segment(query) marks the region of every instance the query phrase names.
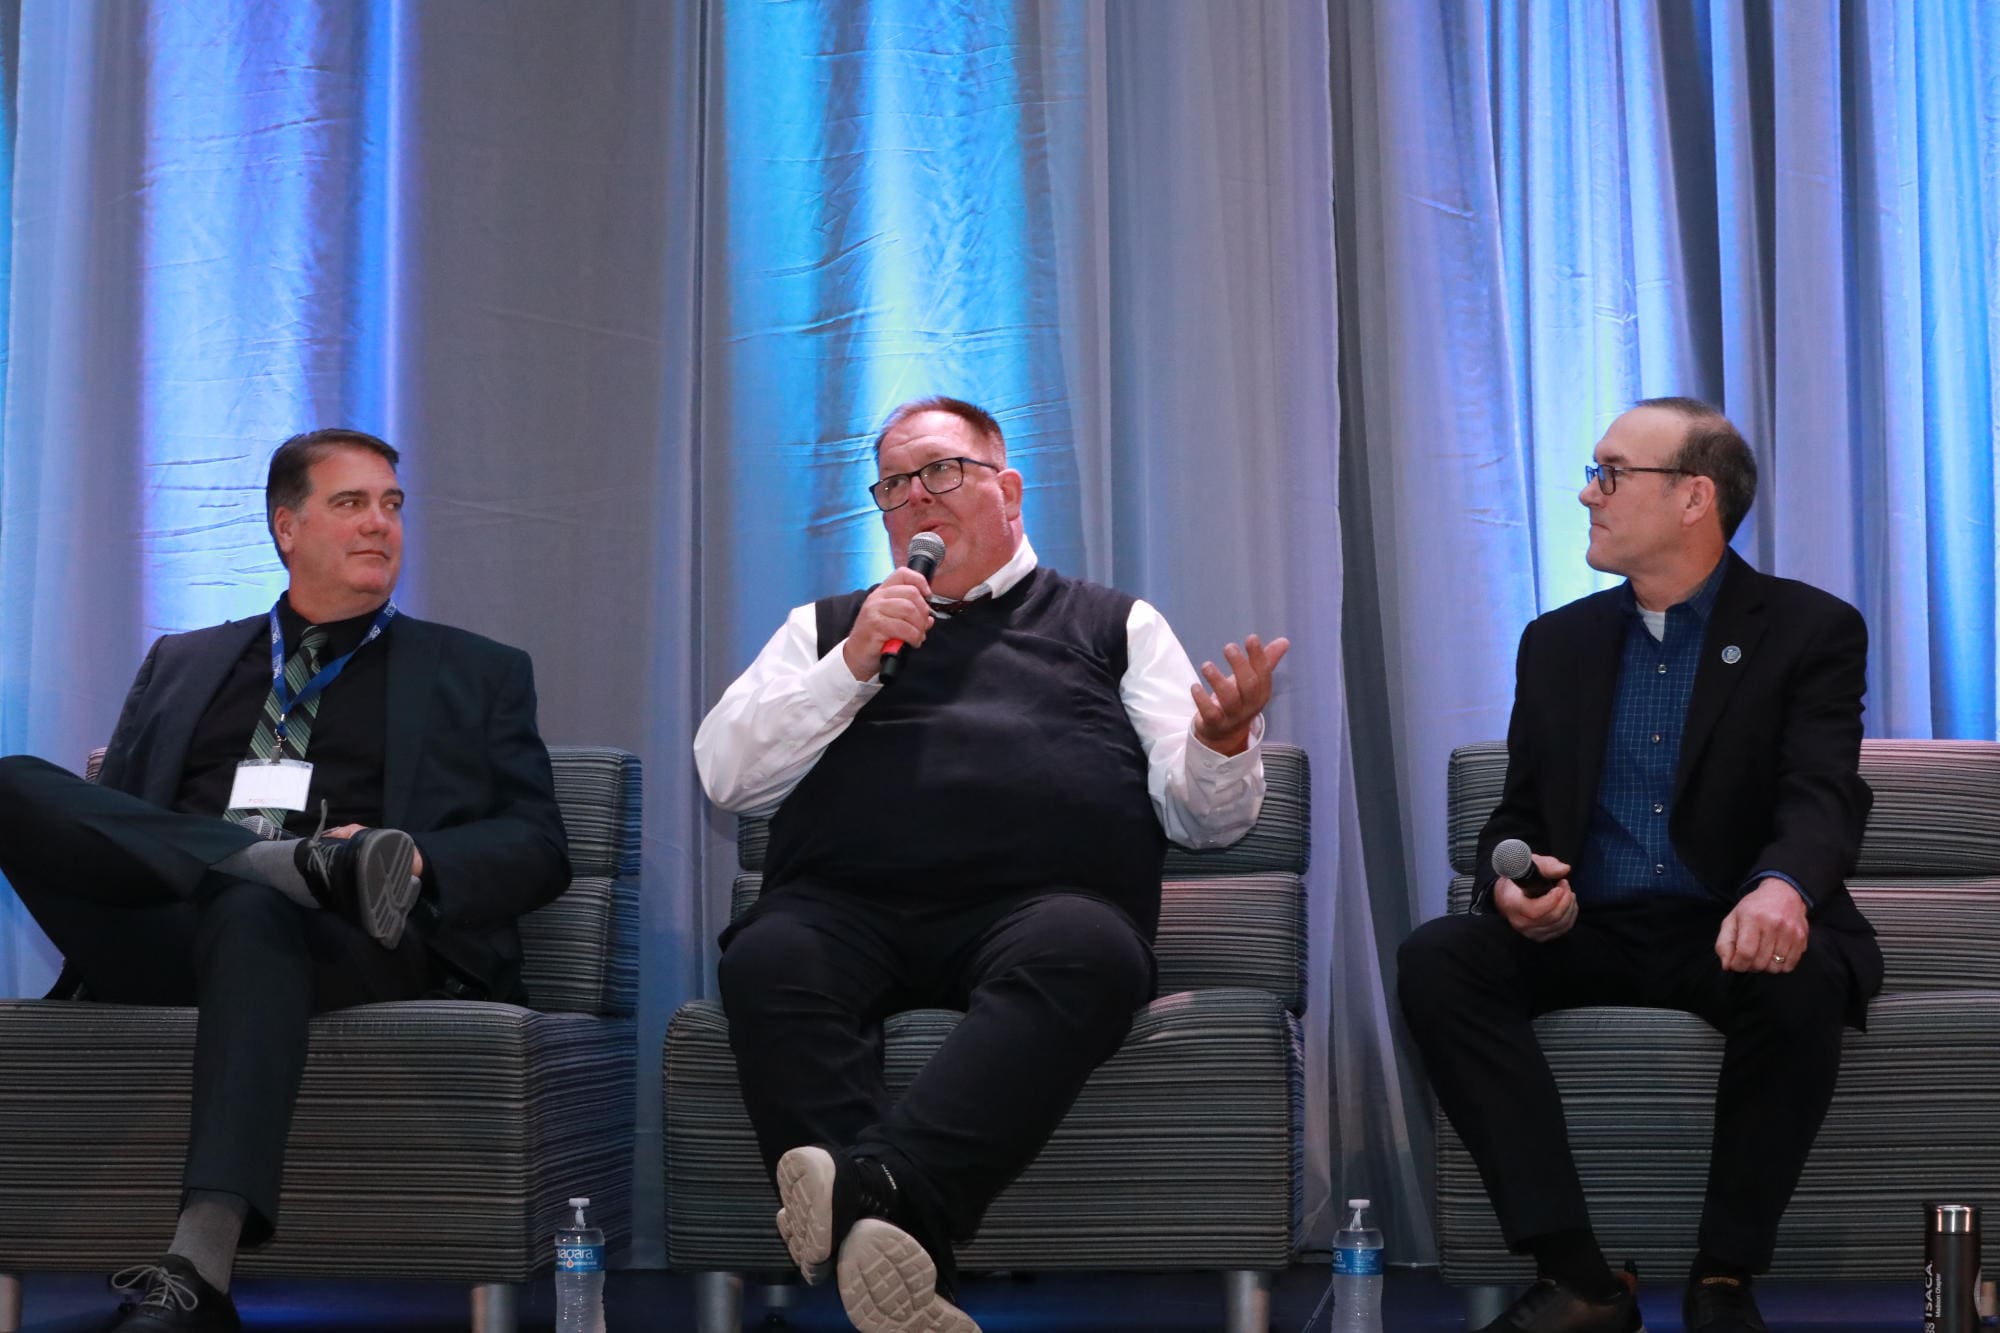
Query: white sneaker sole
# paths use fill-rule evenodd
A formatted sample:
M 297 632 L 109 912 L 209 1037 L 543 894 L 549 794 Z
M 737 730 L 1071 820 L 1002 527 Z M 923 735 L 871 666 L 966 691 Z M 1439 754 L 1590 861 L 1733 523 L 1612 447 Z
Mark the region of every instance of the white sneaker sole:
M 838 1286 L 844 1308 L 857 1333 L 981 1333 L 975 1320 L 936 1292 L 937 1269 L 931 1256 L 913 1236 L 890 1223 L 873 1217 L 857 1221 L 841 1245 L 837 1264 Z
M 801 1147 L 789 1151 L 780 1158 L 775 1175 L 781 1206 L 776 1215 L 776 1226 L 802 1276 L 809 1284 L 818 1285 L 832 1272 L 833 1189 L 836 1166 L 830 1154 L 819 1147 Z

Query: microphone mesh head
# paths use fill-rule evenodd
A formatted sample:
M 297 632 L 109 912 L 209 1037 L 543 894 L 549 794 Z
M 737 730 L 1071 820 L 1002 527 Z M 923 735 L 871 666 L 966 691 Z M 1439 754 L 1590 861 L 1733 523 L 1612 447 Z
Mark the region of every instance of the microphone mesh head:
M 1494 848 L 1491 859 L 1492 868 L 1499 875 L 1519 883 L 1535 872 L 1531 849 L 1524 841 L 1517 839 L 1506 839 Z
M 934 563 L 941 561 L 945 553 L 945 543 L 935 532 L 920 532 L 912 537 L 908 546 L 908 558 L 911 563 L 920 557 L 928 559 Z

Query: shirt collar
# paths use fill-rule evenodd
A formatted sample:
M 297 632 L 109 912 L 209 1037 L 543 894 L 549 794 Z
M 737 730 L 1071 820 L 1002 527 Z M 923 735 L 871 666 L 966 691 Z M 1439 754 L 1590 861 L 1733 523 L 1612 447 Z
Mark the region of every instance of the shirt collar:
M 983 598 L 1003 596 L 1037 567 L 1038 559 L 1030 541 L 1024 533 L 1013 555 L 988 579 L 970 589 L 959 602 L 969 602 Z
M 325 623 L 322 627 L 326 632 L 326 646 L 320 655 L 323 661 L 340 656 L 356 648 L 372 626 L 380 607 L 356 617 Z M 292 606 L 287 592 L 280 598 L 279 617 L 288 654 L 296 650 L 309 623 Z
M 1685 599 L 1667 609 L 1667 614 L 1675 619 L 1690 615 L 1697 626 L 1705 626 L 1719 597 L 1719 592 L 1729 564 L 1728 555 L 1726 551 L 1724 556 L 1703 582 Z M 1640 611 L 1629 580 L 1620 587 L 1620 599 L 1626 614 L 1636 618 Z

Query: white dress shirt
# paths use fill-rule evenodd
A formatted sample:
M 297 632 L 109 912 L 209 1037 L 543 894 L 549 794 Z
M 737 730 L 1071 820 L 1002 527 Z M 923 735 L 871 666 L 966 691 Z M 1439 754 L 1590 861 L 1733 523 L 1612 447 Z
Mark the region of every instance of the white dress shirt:
M 702 723 L 694 743 L 697 767 L 707 795 L 723 810 L 764 814 L 779 805 L 881 687 L 879 678 L 856 682 L 839 646 L 820 656 L 815 608 L 810 604 L 795 608 L 745 672 L 734 681 Z M 1148 757 L 1148 793 L 1169 840 L 1191 848 L 1223 846 L 1240 838 L 1256 821 L 1266 786 L 1261 762 L 1262 716 L 1253 723 L 1248 747 L 1238 756 L 1221 756 L 1192 736 L 1196 710 L 1189 690 L 1199 677 L 1166 619 L 1146 601 L 1135 599 L 1126 623 L 1128 666 L 1120 682 L 1121 701 Z M 1006 594 L 1038 565 L 1034 550 L 1024 535 L 1012 557 L 990 579 L 970 590 L 964 601 Z M 932 634 L 948 633 L 949 613 L 940 610 Z

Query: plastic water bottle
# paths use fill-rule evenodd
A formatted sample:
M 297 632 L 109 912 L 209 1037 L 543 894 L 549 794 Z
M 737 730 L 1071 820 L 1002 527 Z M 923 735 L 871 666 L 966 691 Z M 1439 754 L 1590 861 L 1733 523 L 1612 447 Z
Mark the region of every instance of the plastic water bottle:
M 605 1242 L 603 1232 L 586 1221 L 584 1211 L 591 1201 L 585 1197 L 569 1198 L 568 1205 L 575 1210 L 574 1222 L 559 1229 L 555 1238 L 556 1333 L 605 1333 L 603 1296 Z
M 1349 1218 L 1336 1235 L 1334 1245 L 1334 1298 L 1333 1333 L 1382 1333 L 1381 1301 L 1383 1278 L 1383 1236 L 1371 1217 L 1369 1199 L 1349 1199 Z

